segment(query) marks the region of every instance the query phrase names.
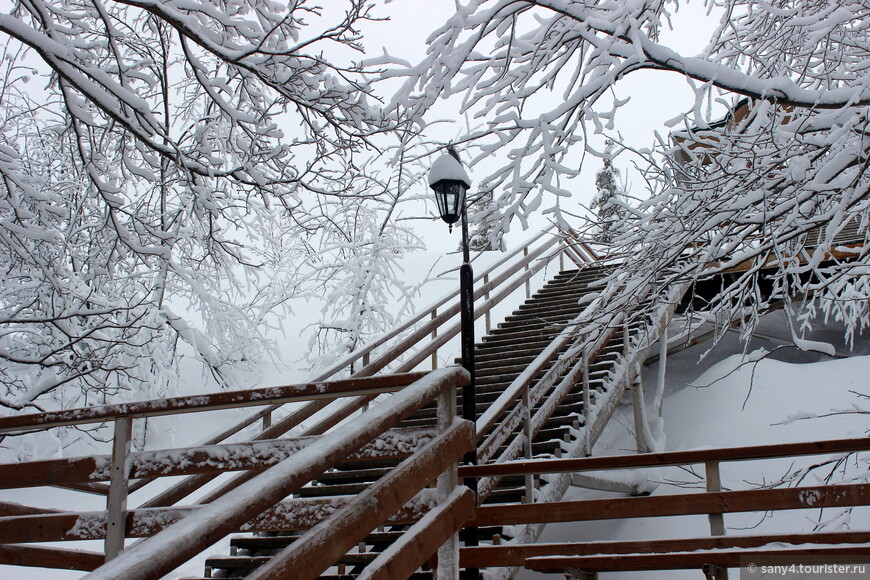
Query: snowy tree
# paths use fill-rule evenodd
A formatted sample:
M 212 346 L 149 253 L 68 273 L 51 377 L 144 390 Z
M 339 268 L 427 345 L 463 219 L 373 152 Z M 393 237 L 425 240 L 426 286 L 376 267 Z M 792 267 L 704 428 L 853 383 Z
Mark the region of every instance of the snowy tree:
M 402 208 L 417 200 L 414 191 L 419 188 L 429 169 L 421 160 L 407 161 L 422 144 L 409 145 L 409 138 L 404 138 L 400 146 L 384 149 L 384 157 L 396 156 L 394 164 L 368 173 L 365 179 L 360 181 L 356 194 L 318 200 L 317 212 L 324 221 L 311 241 L 312 248 L 300 286 L 299 296 L 323 303 L 321 317 L 311 341 L 312 363 L 324 365 L 355 351 L 371 338 L 389 331 L 411 311 L 420 285 L 407 282 L 402 262 L 409 252 L 424 249 L 423 243 L 408 223 L 416 217 Z
M 613 151 L 614 145 L 612 141 L 608 141 L 603 158 L 603 166 L 596 174 L 595 184 L 597 192 L 591 203 L 591 208 L 596 214 L 596 228 L 595 241 L 604 244 L 611 244 L 615 237 L 620 226 L 626 226 L 629 214 L 625 206 L 625 201 L 622 187 L 619 182 L 620 172 L 613 164 L 614 155 Z
M 192 355 L 223 381 L 226 369 L 263 355 L 264 330 L 278 319 L 270 316 L 296 292 L 299 256 L 310 250 L 305 240 L 323 221 L 306 213 L 305 199 L 312 196 L 340 196 L 354 190 L 358 157 L 376 136 L 397 126 L 369 102 L 368 65 L 326 58 L 324 53 L 346 56 L 361 51 L 358 24 L 373 17 L 368 2 L 352 0 L 325 9 L 303 0 L 288 3 L 177 1 L 30 0 L 9 2 L 0 17 L 0 34 L 5 39 L 0 105 L 0 405 L 17 410 L 53 397 L 63 405 L 80 405 L 119 396 L 139 398 L 164 394 L 176 378 L 179 357 Z
M 439 98 L 458 95 L 464 115 L 485 121 L 484 127 L 461 138 L 475 152 L 475 160 L 503 160 L 481 184 L 498 192 L 502 231 L 543 207 L 561 224 L 560 203 L 543 202 L 568 195 L 589 134 L 613 131 L 626 95 L 619 95 L 619 81 L 641 70 L 682 76 L 695 96 L 694 106 L 669 125 L 692 138 L 675 144 L 662 137 L 656 150 L 640 151 L 652 196 L 632 212 L 636 219 L 633 234 L 618 237 L 625 267 L 611 281 L 612 310 L 639 304 L 639 298 L 664 293 L 676 282 L 687 282 L 708 274 L 738 268 L 711 306 L 727 320 L 741 320 L 748 332 L 767 303 L 799 297 L 807 298 L 791 329 L 799 342 L 802 325 L 817 312 L 844 320 L 852 333 L 870 324 L 870 265 L 868 261 L 870 120 L 870 9 L 863 0 L 815 0 L 803 2 L 763 2 L 752 0 L 706 0 L 710 16 L 719 20 L 705 49 L 698 55 L 679 54 L 662 39 L 682 1 L 605 2 L 574 0 L 472 0 L 432 36 L 426 60 L 402 72 L 408 80 L 391 105 L 422 117 Z M 747 97 L 753 105 L 743 118 L 716 125 L 715 106 L 731 106 L 736 97 Z M 773 289 L 761 288 L 759 270 L 772 267 Z M 845 235 L 858 245 L 840 242 Z
M 469 234 L 469 248 L 473 251 L 491 251 L 502 248 L 500 232 L 497 226 L 497 210 L 495 206 L 493 192 L 489 191 L 478 194 L 468 201 L 468 218 L 472 225 Z M 462 241 L 457 247 L 457 251 L 462 251 Z

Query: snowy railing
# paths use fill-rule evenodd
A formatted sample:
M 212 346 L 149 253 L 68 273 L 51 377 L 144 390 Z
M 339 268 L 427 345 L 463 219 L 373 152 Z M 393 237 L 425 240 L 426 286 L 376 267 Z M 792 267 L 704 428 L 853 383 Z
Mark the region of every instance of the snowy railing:
M 412 371 L 429 358 L 433 359 L 432 369 L 437 368 L 437 351 L 460 332 L 458 293 L 452 291 L 395 329 L 350 355 L 315 377 L 314 381 L 326 380 L 342 372 L 350 372 L 360 361 L 363 366 L 352 373 L 352 377 L 371 376 L 389 367 L 391 372 L 400 373 Z M 529 280 L 556 258 L 565 256 L 576 265 L 589 264 L 598 258 L 593 250 L 571 233 L 556 233 L 551 227 L 537 234 L 525 244 L 510 252 L 495 264 L 475 277 L 475 318 L 486 317 L 488 331 L 490 311 L 520 288 L 525 287 L 527 298 L 530 293 Z M 376 395 L 367 394 L 328 408 L 330 401 L 321 400 L 308 403 L 273 423 L 272 415 L 281 405 L 272 405 L 215 435 L 203 444 L 216 444 L 263 419 L 263 429 L 254 439 L 272 439 L 281 436 L 315 415 L 318 420 L 300 435 L 321 435 L 355 413 L 367 408 Z M 199 474 L 176 484 L 145 503 L 142 507 L 157 507 L 173 504 L 215 478 L 210 474 Z M 213 490 L 202 500 L 208 503 L 250 478 L 251 474 L 241 474 L 235 479 Z M 140 489 L 150 481 L 142 480 L 131 485 L 131 490 Z M 376 351 L 384 351 L 378 356 L 373 356 Z
M 233 530 L 305 529 L 315 526 L 286 553 L 278 555 L 275 566 L 290 565 L 320 572 L 334 563 L 333 551 L 349 549 L 374 528 L 387 522 L 414 523 L 428 511 L 427 520 L 439 523 L 432 529 L 414 525 L 400 545 L 382 558 L 373 569 L 404 569 L 422 564 L 413 556 L 428 548 L 427 556 L 447 541 L 444 562 L 456 562 L 456 542 L 449 539 L 473 510 L 472 492 L 458 486 L 455 463 L 474 446 L 473 425 L 456 417 L 456 388 L 468 382 L 468 373 L 457 366 L 426 373 L 414 373 L 261 389 L 0 418 L 0 433 L 10 434 L 57 427 L 115 421 L 114 455 L 2 465 L 1 488 L 111 481 L 106 512 L 70 513 L 5 504 L 0 519 L 0 562 L 42 566 L 52 558 L 67 568 L 91 570 L 103 557 L 98 553 L 15 545 L 32 542 L 105 539 L 107 564 L 93 573 L 93 578 L 155 578 L 167 573 Z M 391 393 L 390 403 L 374 407 L 324 436 L 195 447 L 176 450 L 130 453 L 130 425 L 135 418 L 309 400 L 322 400 Z M 248 469 L 254 477 L 208 505 L 126 510 L 129 478 L 221 473 Z M 354 498 L 284 499 L 335 464 L 375 458 L 405 458 L 400 465 Z M 437 429 L 396 429 L 398 423 L 421 407 L 438 400 Z M 122 552 L 125 537 L 153 537 Z M 323 533 L 330 533 L 329 549 L 310 549 Z M 428 494 L 425 488 L 438 477 L 438 492 Z M 265 567 L 258 578 L 273 578 Z
M 867 556 L 870 552 L 870 529 L 852 529 L 832 532 L 820 531 L 766 535 L 727 535 L 722 514 L 736 512 L 838 508 L 870 505 L 870 484 L 863 482 L 794 487 L 722 491 L 720 465 L 726 463 L 830 454 L 832 465 L 842 460 L 844 454 L 870 451 L 870 438 L 860 438 L 728 448 L 679 451 L 630 455 L 520 461 L 460 467 L 459 477 L 491 478 L 515 475 L 599 472 L 609 472 L 609 477 L 619 478 L 613 470 L 631 470 L 703 464 L 706 475 L 706 491 L 702 493 L 569 501 L 545 504 L 506 504 L 480 507 L 468 525 L 489 526 L 576 522 L 609 519 L 698 515 L 708 517 L 711 537 L 658 540 L 590 541 L 577 543 L 496 545 L 464 548 L 460 551 L 460 565 L 468 567 L 523 567 L 545 573 L 564 573 L 569 569 L 591 573 L 603 572 L 725 567 L 733 567 L 777 555 L 786 556 L 795 564 L 809 557 L 820 563 L 844 556 Z
M 388 367 L 399 374 L 411 371 L 431 356 L 435 368 L 438 350 L 460 332 L 458 296 L 451 293 L 393 331 L 320 374 L 314 381 L 320 381 L 353 368 L 359 360 L 364 365 L 348 379 L 331 384 L 348 384 L 347 396 L 340 398 L 329 395 L 287 398 L 273 388 L 248 391 L 248 400 L 231 393 L 158 402 L 161 406 L 149 409 L 147 403 L 102 407 L 102 415 L 94 409 L 41 415 L 29 429 L 113 420 L 116 428 L 114 456 L 86 460 L 60 460 L 40 466 L 22 467 L 37 470 L 30 474 L 48 484 L 108 495 L 107 519 L 101 522 L 99 513 L 89 514 L 88 519 L 98 527 L 103 524 L 110 532 L 102 536 L 91 527 L 86 534 L 107 538 L 107 554 L 114 555 L 121 549 L 125 535 L 150 535 L 160 528 L 152 525 L 156 516 L 170 522 L 184 516 L 185 509 L 169 508 L 226 471 L 242 471 L 234 477 L 213 488 L 199 500 L 199 504 L 212 504 L 256 477 L 256 468 L 268 466 L 241 461 L 224 463 L 225 469 L 206 467 L 217 455 L 229 453 L 236 457 L 248 454 L 262 455 L 264 445 L 275 457 L 285 457 L 302 447 L 302 442 L 327 433 L 359 411 L 365 411 L 372 400 L 380 394 L 395 389 L 363 388 L 359 381 Z M 142 465 L 165 463 L 164 451 L 129 454 L 129 442 L 132 418 L 198 410 L 238 407 L 248 405 L 266 405 L 263 409 L 184 452 L 184 458 L 193 458 L 184 469 L 164 467 L 150 471 Z M 558 256 L 563 269 L 565 256 L 576 265 L 587 264 L 597 259 L 595 252 L 571 236 L 544 231 L 478 275 L 475 280 L 476 318 L 485 317 L 488 331 L 491 310 L 519 288 L 525 287 L 527 298 L 530 294 L 529 280 Z M 185 479 L 152 497 L 133 511 L 126 512 L 126 496 L 165 475 L 185 475 Z M 7 541 L 49 541 L 53 539 L 85 539 L 76 534 L 68 535 L 68 524 L 77 526 L 77 519 L 54 517 L 39 539 L 20 539 Z M 264 422 L 262 431 L 246 443 L 219 444 L 260 421 Z M 129 462 L 130 470 L 126 478 L 121 477 L 109 487 L 94 475 L 97 471 L 120 474 Z M 273 423 L 271 415 L 287 401 L 304 401 L 284 417 Z M 0 422 L 0 433 L 25 430 L 29 427 L 17 417 L 10 417 L 11 423 Z M 280 444 L 274 440 L 313 417 L 315 422 Z M 93 563 L 94 554 L 77 553 L 79 563 Z M 20 560 L 30 547 L 22 546 L 13 558 Z M 384 351 L 378 357 L 372 357 L 376 350 Z M 7 506 L 7 513 L 16 513 L 11 506 Z M 28 557 L 37 558 L 35 553 L 28 551 Z

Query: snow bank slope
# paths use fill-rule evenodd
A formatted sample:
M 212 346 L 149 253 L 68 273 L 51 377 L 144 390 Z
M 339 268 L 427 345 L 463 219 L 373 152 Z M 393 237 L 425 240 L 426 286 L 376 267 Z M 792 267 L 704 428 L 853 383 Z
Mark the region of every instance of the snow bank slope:
M 868 415 L 855 412 L 862 408 L 870 411 L 870 402 L 854 393 L 870 394 L 870 357 L 864 356 L 806 364 L 793 364 L 761 357 L 758 351 L 744 359 L 736 354 L 723 359 L 686 385 L 685 379 L 692 371 L 685 367 L 688 356 L 669 362 L 670 381 L 663 414 L 668 450 L 740 446 L 866 436 L 869 426 Z M 550 525 L 543 535 L 541 541 L 573 541 L 672 538 L 710 535 L 706 515 L 654 519 L 618 520 L 590 523 Z M 870 510 L 863 508 L 850 512 L 838 510 L 793 511 L 770 517 L 764 514 L 727 514 L 725 520 L 728 535 L 810 531 L 817 527 L 828 529 L 870 529 Z M 723 486 L 729 489 L 746 489 L 776 482 L 806 466 L 828 460 L 824 455 L 797 461 L 785 460 L 759 461 L 724 464 L 722 470 Z M 620 409 L 595 450 L 595 454 L 618 454 L 633 451 L 634 442 L 631 409 L 627 406 Z M 698 465 L 690 469 L 669 468 L 649 474 L 660 483 L 653 495 L 703 491 L 703 469 Z M 801 485 L 823 485 L 828 475 L 833 482 L 868 478 L 869 453 L 839 465 L 833 464 L 809 473 Z M 698 578 L 700 571 L 681 572 L 604 574 L 602 578 Z M 573 489 L 566 500 L 614 496 L 608 493 Z M 556 576 L 524 572 L 518 577 L 528 579 Z M 647 381 L 647 399 L 651 400 L 652 381 Z M 683 368 L 670 366 L 681 359 Z M 838 414 L 824 418 L 831 410 Z

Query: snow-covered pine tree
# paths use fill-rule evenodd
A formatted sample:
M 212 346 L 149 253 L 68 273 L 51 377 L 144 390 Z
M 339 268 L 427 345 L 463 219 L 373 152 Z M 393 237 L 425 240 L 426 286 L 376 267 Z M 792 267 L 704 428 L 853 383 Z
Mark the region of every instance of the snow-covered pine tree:
M 473 231 L 469 233 L 469 248 L 473 251 L 488 251 L 501 250 L 501 237 L 497 229 L 497 221 L 495 217 L 494 196 L 492 190 L 479 193 L 474 200 L 470 202 L 468 207 L 469 219 L 477 215 L 474 226 Z
M 595 240 L 599 243 L 607 245 L 611 244 L 616 236 L 620 225 L 627 219 L 629 215 L 624 206 L 625 201 L 623 189 L 619 181 L 621 172 L 613 166 L 614 152 L 614 143 L 608 139 L 603 158 L 603 166 L 596 174 L 595 182 L 597 193 L 591 203 L 591 209 L 596 212 L 597 220 L 595 235 Z

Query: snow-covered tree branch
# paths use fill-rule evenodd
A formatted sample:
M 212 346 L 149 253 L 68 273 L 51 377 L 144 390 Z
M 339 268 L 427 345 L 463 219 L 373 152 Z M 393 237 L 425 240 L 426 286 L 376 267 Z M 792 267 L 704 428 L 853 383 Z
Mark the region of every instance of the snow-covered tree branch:
M 308 214 L 310 197 L 356 195 L 359 160 L 379 134 L 392 132 L 399 124 L 386 118 L 371 95 L 367 76 L 375 70 L 351 60 L 361 52 L 359 23 L 374 18 L 371 4 L 358 0 L 319 6 L 305 0 L 287 3 L 66 0 L 19 0 L 0 15 L 0 34 L 5 40 L 0 88 L 0 393 L 0 405 L 16 409 L 37 403 L 50 395 L 69 405 L 135 392 L 135 398 L 158 396 L 173 382 L 180 356 L 194 356 L 222 380 L 225 368 L 261 357 L 267 328 L 278 323 L 270 315 L 297 292 L 299 263 L 311 252 L 305 238 L 322 225 L 320 216 Z
M 750 328 L 767 303 L 801 297 L 808 299 L 796 317 L 795 336 L 799 342 L 801 326 L 819 312 L 844 320 L 850 333 L 868 327 L 870 198 L 868 191 L 870 92 L 870 8 L 862 1 L 761 2 L 754 0 L 707 0 L 710 17 L 719 20 L 705 49 L 698 55 L 679 54 L 662 39 L 682 1 L 597 2 L 578 0 L 476 0 L 459 9 L 454 17 L 433 35 L 428 59 L 404 72 L 406 83 L 391 105 L 422 117 L 439 98 L 461 99 L 462 112 L 485 125 L 462 138 L 480 159 L 500 159 L 502 163 L 480 185 L 496 192 L 503 231 L 536 211 L 550 212 L 562 223 L 560 198 L 571 195 L 585 151 L 601 156 L 587 139 L 595 133 L 611 136 L 619 129 L 619 113 L 627 95 L 620 95 L 620 81 L 641 70 L 681 75 L 694 95 L 694 106 L 670 123 L 674 133 L 637 157 L 652 194 L 614 236 L 625 258 L 625 268 L 614 276 L 612 293 L 627 309 L 651 292 L 663 296 L 672 283 L 737 268 L 711 306 Z M 733 112 L 728 123 L 716 123 L 721 114 L 723 102 Z M 748 97 L 744 112 L 736 114 L 739 97 Z M 766 266 L 776 269 L 773 275 L 758 276 Z

